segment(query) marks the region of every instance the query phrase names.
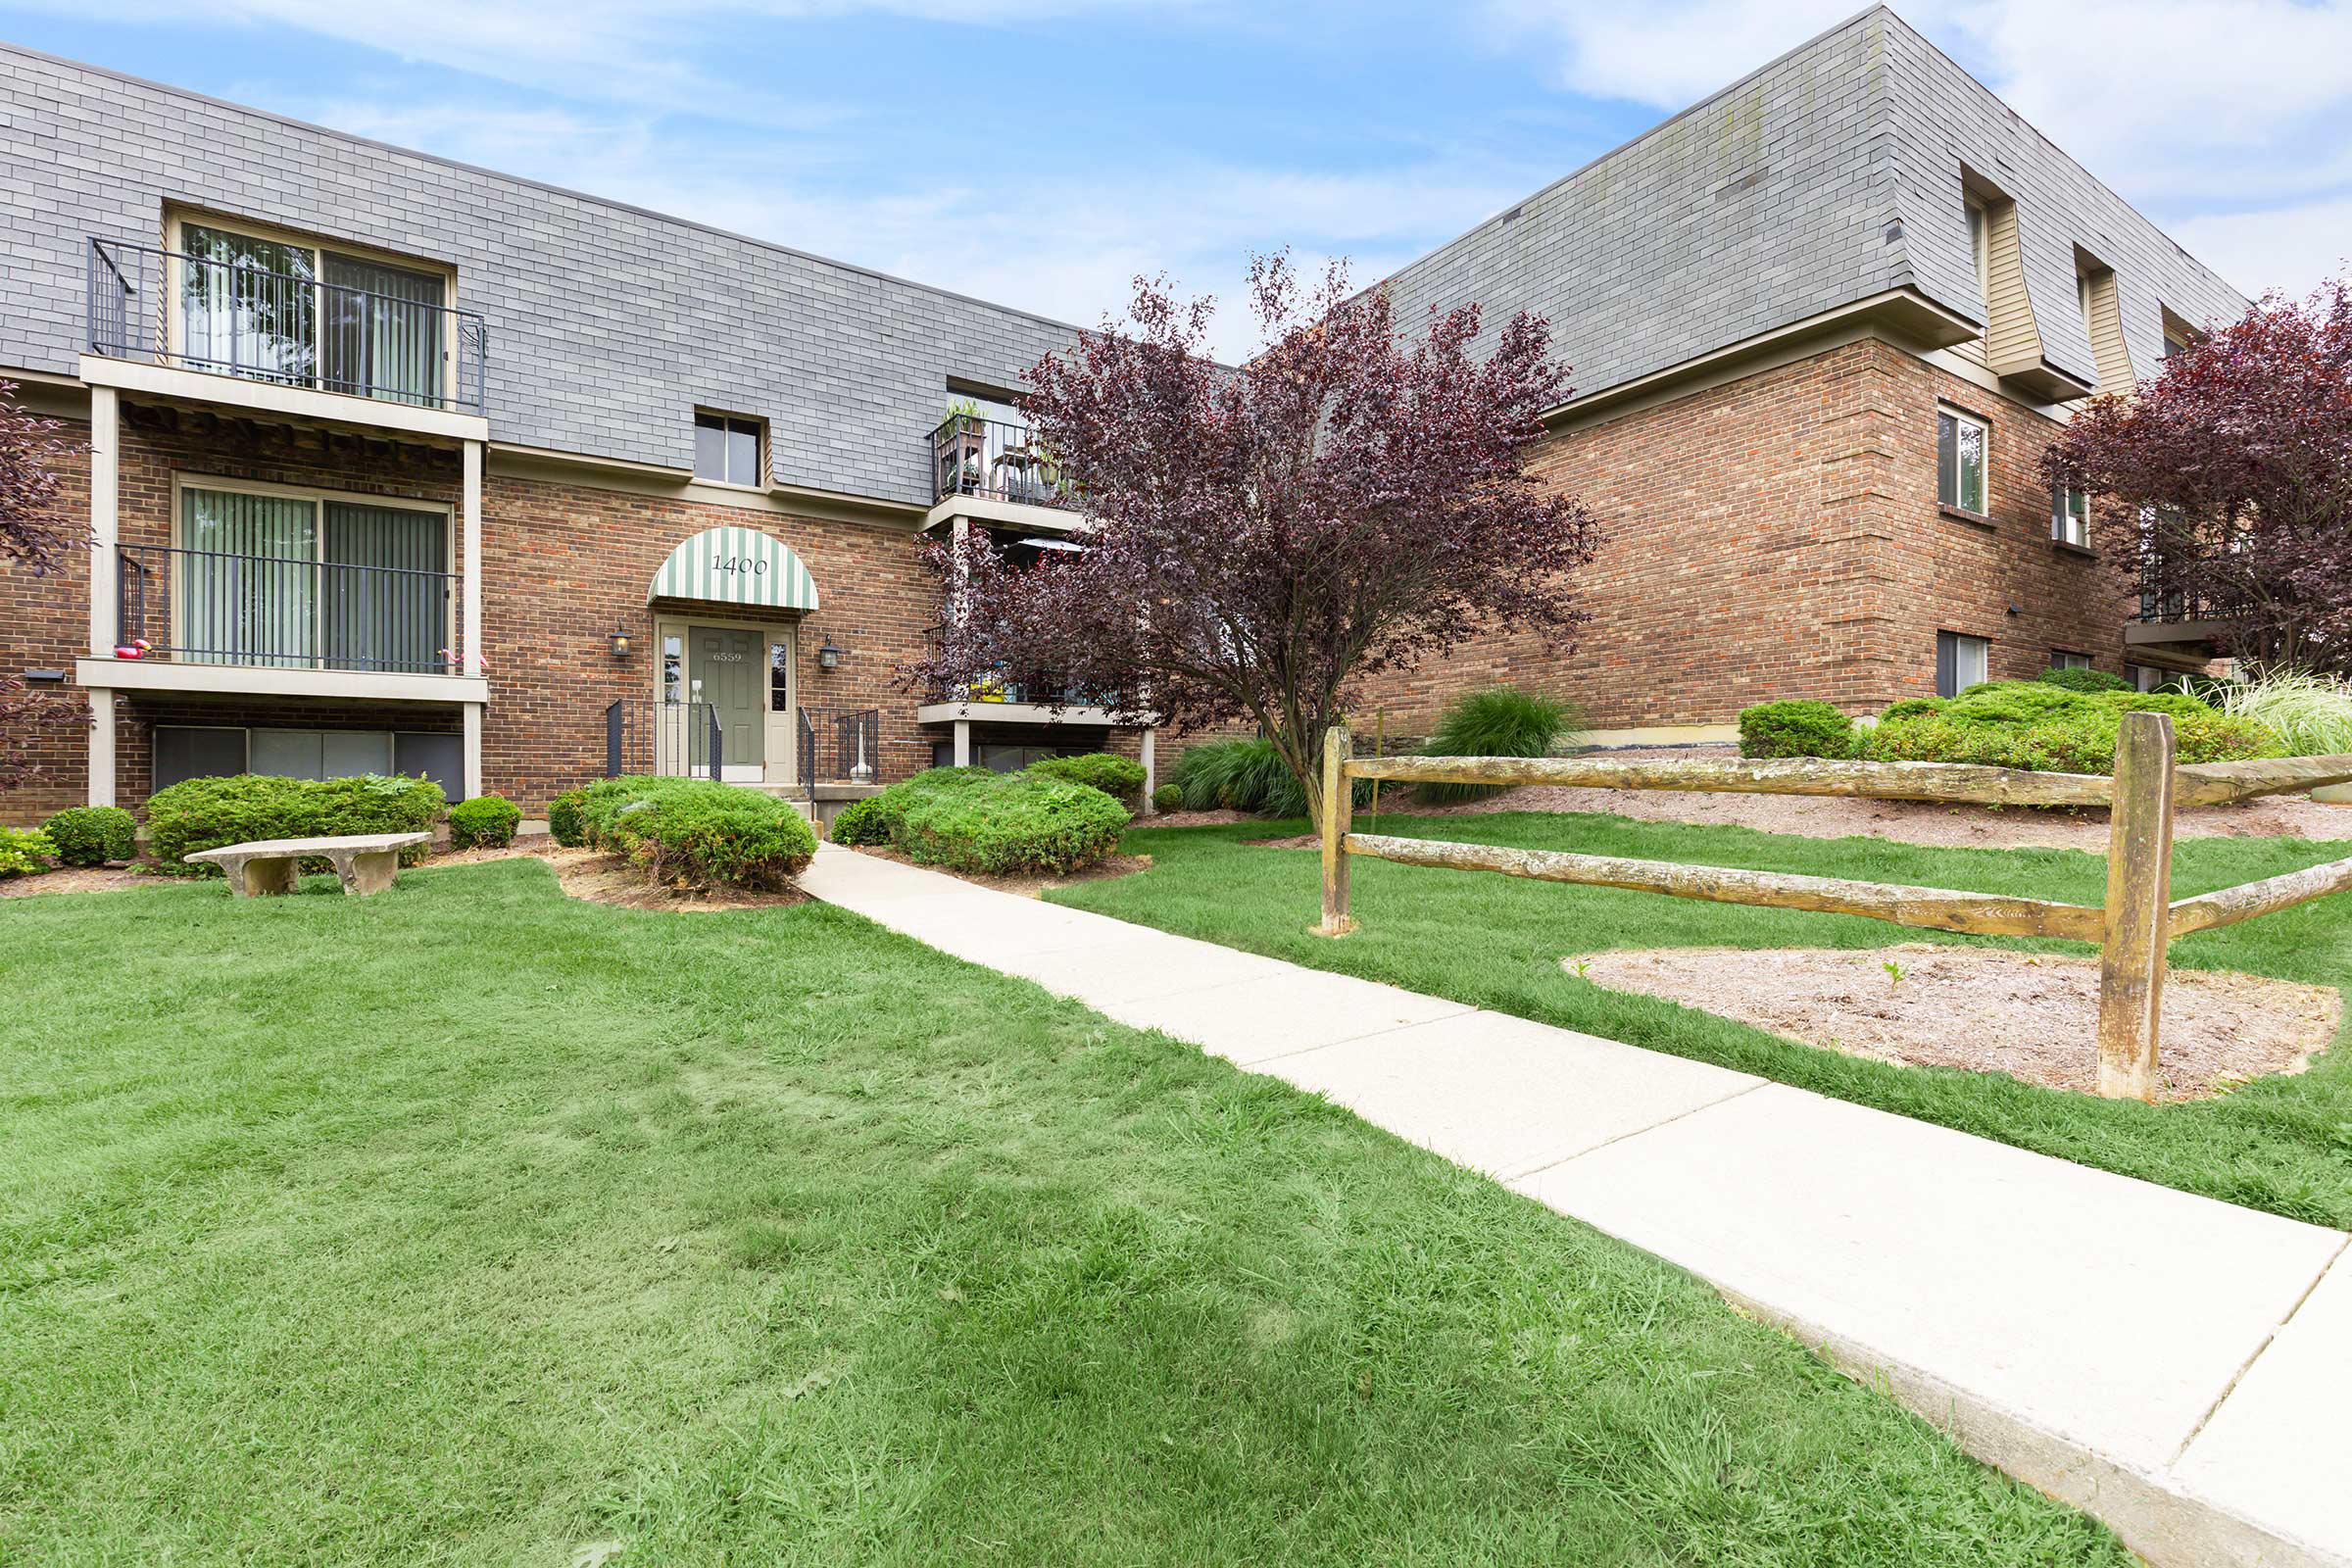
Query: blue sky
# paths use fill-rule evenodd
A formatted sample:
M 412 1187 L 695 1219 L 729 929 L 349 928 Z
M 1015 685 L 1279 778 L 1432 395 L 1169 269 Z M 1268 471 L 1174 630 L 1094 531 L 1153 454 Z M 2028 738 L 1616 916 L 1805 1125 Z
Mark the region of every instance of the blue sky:
M 0 36 L 371 136 L 636 203 L 1086 323 L 1120 305 L 1137 270 L 1168 270 L 1183 286 L 1234 299 L 1249 250 L 1288 244 L 1303 256 L 1346 255 L 1365 280 L 1433 246 L 1858 9 L 1857 4 L 1675 0 L 1639 7 L 1485 0 L 1431 7 L 1271 0 L 657 0 L 403 1 L 209 0 L 200 7 L 48 0 L 0 8 Z M 1897 9 L 2238 287 L 2307 289 L 2352 252 L 2352 1 L 1933 0 Z

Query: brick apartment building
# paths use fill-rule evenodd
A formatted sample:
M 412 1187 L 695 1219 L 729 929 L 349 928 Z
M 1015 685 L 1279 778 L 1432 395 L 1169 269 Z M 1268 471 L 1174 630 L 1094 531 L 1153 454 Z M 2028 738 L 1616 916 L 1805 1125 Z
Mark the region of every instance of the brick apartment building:
M 345 135 L 2 45 L 8 247 L 0 371 L 87 440 L 69 486 L 93 547 L 47 580 L 0 568 L 0 667 L 86 693 L 95 722 L 0 808 L 21 819 L 80 800 L 135 805 L 161 785 L 200 773 L 429 771 L 455 795 L 501 791 L 527 808 L 610 768 L 694 770 L 839 800 L 944 760 L 1010 765 L 1048 749 L 1159 750 L 1044 671 L 1011 671 L 980 700 L 898 688 L 938 612 L 925 540 L 984 528 L 1009 552 L 1064 549 L 1082 527 L 1010 406 L 1029 365 L 1071 339 L 1068 325 L 677 220 Z M 1578 649 L 1500 635 L 1365 698 L 1412 734 L 1455 692 L 1508 679 L 1576 696 L 1613 740 L 1715 737 L 1752 701 L 1815 695 L 1853 709 L 2068 661 L 2156 675 L 2205 662 L 2201 631 L 2123 602 L 2034 463 L 2073 400 L 2131 384 L 2202 322 L 2237 316 L 2245 302 L 1883 7 L 1844 24 L 1408 267 L 1389 280 L 1403 318 L 1460 301 L 1547 314 L 1579 382 L 1539 461 L 1608 522 Z

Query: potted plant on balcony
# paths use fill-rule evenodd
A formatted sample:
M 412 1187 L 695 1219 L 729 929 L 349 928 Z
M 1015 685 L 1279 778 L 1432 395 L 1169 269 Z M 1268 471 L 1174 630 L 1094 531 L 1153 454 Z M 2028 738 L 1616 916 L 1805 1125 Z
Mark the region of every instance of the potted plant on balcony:
M 934 434 L 935 455 L 939 494 L 971 494 L 981 490 L 985 450 L 985 424 L 977 404 L 962 398 L 949 404 L 947 416 Z

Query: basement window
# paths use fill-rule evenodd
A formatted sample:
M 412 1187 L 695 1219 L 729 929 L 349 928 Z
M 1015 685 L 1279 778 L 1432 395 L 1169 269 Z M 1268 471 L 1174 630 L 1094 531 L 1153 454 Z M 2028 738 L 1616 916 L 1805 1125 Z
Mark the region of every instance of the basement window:
M 2093 668 L 2092 658 L 2087 654 L 2064 650 L 2052 650 L 2050 657 L 2050 669 L 2076 669 L 2088 670 Z
M 1989 643 L 1987 639 L 1947 631 L 1936 633 L 1936 689 L 1939 697 L 1954 697 L 1964 690 L 1988 678 Z
M 1987 512 L 1986 483 L 1989 444 L 1988 426 L 1981 419 L 1948 408 L 1937 413 L 1937 474 L 1938 504 L 1981 516 Z

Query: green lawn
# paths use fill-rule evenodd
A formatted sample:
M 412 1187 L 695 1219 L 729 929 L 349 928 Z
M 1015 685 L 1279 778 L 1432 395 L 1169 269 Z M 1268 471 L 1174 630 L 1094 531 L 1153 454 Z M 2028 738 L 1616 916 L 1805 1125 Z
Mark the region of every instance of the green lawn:
M 2104 1531 L 1962 1457 L 1933 1431 L 1665 1267 L 1282 1086 L 951 959 L 826 906 L 689 916 L 573 904 L 536 860 L 409 872 L 387 896 L 232 903 L 218 884 L 0 904 L 0 1563 L 567 1563 L 593 1543 L 623 1543 L 617 1568 L 729 1563 L 2124 1564 Z
M 1243 841 L 1301 829 L 1294 824 L 1130 831 L 1122 847 L 1155 858 L 1149 873 L 1055 891 L 1055 900 L 1173 931 L 1705 1060 L 2185 1190 L 2330 1226 L 2352 1226 L 2352 1052 L 2334 1048 L 2299 1075 L 2274 1077 L 2207 1102 L 2157 1107 L 2043 1089 L 1999 1075 L 1899 1067 L 1846 1057 L 1669 1002 L 1603 990 L 1560 970 L 1562 956 L 1615 949 L 1686 946 L 1867 948 L 1914 940 L 1974 941 L 1850 917 L 1710 904 L 1659 895 L 1541 883 L 1493 873 L 1422 869 L 1357 858 L 1351 904 L 1363 930 L 1336 943 L 1307 934 L 1320 912 L 1318 859 L 1311 852 L 1250 848 Z M 1826 841 L 1735 828 L 1647 823 L 1594 813 L 1506 813 L 1430 818 L 1384 813 L 1377 831 L 2100 903 L 2105 861 L 2077 850 L 1941 850 L 1865 839 Z M 2175 943 L 2172 961 L 2341 987 L 2352 982 L 2352 897 L 2339 897 Z M 2352 845 L 2198 838 L 2177 849 L 2177 898 L 2352 855 Z M 2063 943 L 2009 942 L 2002 946 L 2090 951 Z

